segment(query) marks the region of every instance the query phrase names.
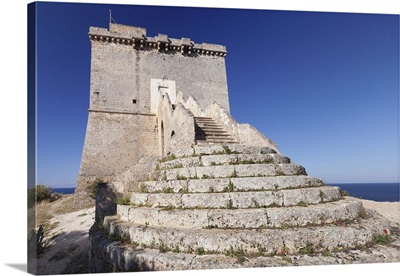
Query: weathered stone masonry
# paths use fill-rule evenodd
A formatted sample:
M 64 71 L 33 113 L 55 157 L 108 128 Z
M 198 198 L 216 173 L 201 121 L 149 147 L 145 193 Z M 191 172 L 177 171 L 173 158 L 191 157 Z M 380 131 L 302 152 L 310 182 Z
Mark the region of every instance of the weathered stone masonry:
M 88 122 L 77 187 L 78 202 L 84 201 L 87 185 L 96 178 L 108 181 L 134 164 L 142 157 L 149 156 L 158 156 L 162 154 L 160 142 L 161 121 L 156 118 L 156 114 L 151 109 L 151 80 L 173 80 L 176 85 L 176 91 L 182 91 L 184 100 L 190 96 L 194 97 L 203 109 L 214 101 L 229 111 L 229 106 L 225 66 L 226 46 L 211 44 L 197 44 L 186 38 L 174 39 L 162 34 L 155 37 L 146 37 L 146 29 L 110 23 L 110 30 L 90 26 L 89 35 L 91 43 L 91 61 L 90 102 Z

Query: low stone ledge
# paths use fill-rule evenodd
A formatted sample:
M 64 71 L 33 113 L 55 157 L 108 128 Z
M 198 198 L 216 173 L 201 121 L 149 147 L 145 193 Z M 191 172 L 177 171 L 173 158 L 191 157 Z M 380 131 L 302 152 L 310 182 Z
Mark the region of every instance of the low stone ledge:
M 130 199 L 131 205 L 138 206 L 176 208 L 190 209 L 194 208 L 227 209 L 233 209 L 237 208 L 241 209 L 254 208 L 263 208 L 281 206 L 306 206 L 325 202 L 329 193 L 329 201 L 339 200 L 341 197 L 339 188 L 327 186 L 321 187 L 314 187 L 294 189 L 271 191 L 225 192 L 217 193 L 213 192 L 205 193 L 132 193 Z
M 159 163 L 158 168 L 163 170 L 164 169 L 171 169 L 181 167 L 211 166 L 232 165 L 249 164 L 289 164 L 291 160 L 287 157 L 283 156 L 279 154 L 217 154 L 215 155 L 209 155 L 190 157 L 192 156 L 185 157 L 181 157 L 174 160 Z
M 257 177 L 272 176 L 295 175 L 307 175 L 307 174 L 303 166 L 291 163 L 289 164 L 251 164 L 235 165 L 213 166 L 201 166 L 181 168 L 177 168 L 158 171 L 159 173 L 160 180 L 164 178 L 167 180 L 177 180 L 190 178 L 194 179 L 199 178 L 225 178 L 229 177 L 233 178 L 238 177 Z
M 390 245 L 374 245 L 365 249 L 361 247 L 358 249 L 339 251 L 323 251 L 322 253 L 314 252 L 311 254 L 290 254 L 286 251 L 282 252 L 278 251 L 267 257 L 265 252 L 261 252 L 252 257 L 247 255 L 243 256 L 240 255 L 229 257 L 222 254 L 208 254 L 203 255 L 172 252 L 161 252 L 156 249 L 150 249 L 140 246 L 129 245 L 119 242 L 113 241 L 101 230 L 93 231 L 93 226 L 89 234 L 90 240 L 90 250 L 89 254 L 90 268 L 90 273 L 149 271 L 166 271 L 183 270 L 206 269 L 247 268 L 263 267 L 319 265 L 340 264 L 358 264 L 400 262 L 400 257 L 397 247 Z M 399 236 L 394 234 L 391 238 L 391 243 L 395 244 L 399 244 Z M 378 217 L 379 222 L 382 219 Z
M 167 192 L 174 193 L 217 193 L 231 191 L 239 192 L 254 191 L 276 191 L 284 189 L 293 189 L 326 186 L 320 179 L 314 177 L 299 175 L 301 176 L 294 176 L 259 177 L 247 177 L 225 178 L 195 179 L 177 180 L 145 181 L 140 184 L 138 188 L 131 192 L 158 193 Z M 324 201 L 330 201 L 331 199 L 329 194 L 324 195 Z
M 145 225 L 155 227 L 195 228 L 199 229 L 204 228 L 213 228 L 234 229 L 243 228 L 243 229 L 303 227 L 313 225 L 321 225 L 337 223 L 343 221 L 351 221 L 360 217 L 362 211 L 362 206 L 361 202 L 341 200 L 336 202 L 316 205 L 311 205 L 306 208 L 297 206 L 281 208 L 280 207 L 272 208 L 232 209 L 177 209 L 173 208 L 169 209 L 144 207 L 137 207 L 121 205 L 117 205 L 117 213 L 120 219 L 140 225 Z
M 289 254 L 297 254 L 304 248 L 311 247 L 315 253 L 326 250 L 355 248 L 368 245 L 372 243 L 375 236 L 382 235 L 389 230 L 389 221 L 376 216 L 357 222 L 331 226 L 323 226 L 298 228 L 280 229 L 237 230 L 223 229 L 180 229 L 163 227 L 161 228 L 133 224 L 128 228 L 114 217 L 107 218 L 105 221 L 106 230 L 112 235 L 116 234 L 122 237 L 129 237 L 129 240 L 135 244 L 141 244 L 146 247 L 161 248 L 167 251 L 176 250 L 180 252 L 193 253 L 200 250 L 209 253 L 224 253 L 231 250 L 235 251 L 242 250 L 248 255 L 261 253 L 266 254 L 273 254 L 282 250 Z

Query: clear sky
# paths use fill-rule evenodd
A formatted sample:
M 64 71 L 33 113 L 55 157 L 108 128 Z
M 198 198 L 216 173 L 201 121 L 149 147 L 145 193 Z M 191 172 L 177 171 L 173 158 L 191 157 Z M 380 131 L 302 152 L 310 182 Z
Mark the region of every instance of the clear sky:
M 309 175 L 319 177 L 328 183 L 371 182 L 398 182 L 399 176 L 399 15 L 397 15 L 228 9 L 190 8 L 94 4 L 50 3 L 38 3 L 37 16 L 37 182 L 52 187 L 75 187 L 78 174 L 88 115 L 90 71 L 90 42 L 88 36 L 89 26 L 108 28 L 110 8 L 116 23 L 145 27 L 149 37 L 162 33 L 174 38 L 188 37 L 196 43 L 206 42 L 226 45 L 228 52 L 226 59 L 228 85 L 231 113 L 238 122 L 249 123 L 278 144 L 280 152 L 305 167 Z

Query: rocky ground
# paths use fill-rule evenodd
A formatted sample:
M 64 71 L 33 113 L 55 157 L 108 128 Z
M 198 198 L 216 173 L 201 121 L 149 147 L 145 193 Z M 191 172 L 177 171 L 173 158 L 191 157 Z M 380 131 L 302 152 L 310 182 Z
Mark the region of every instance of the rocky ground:
M 38 274 L 63 274 L 88 273 L 88 250 L 89 246 L 88 235 L 89 228 L 93 225 L 94 221 L 95 213 L 94 207 L 87 208 L 80 210 L 75 210 L 70 207 L 73 196 L 67 196 L 44 207 L 46 210 L 64 210 L 64 212 L 55 212 L 51 214 L 52 217 L 49 222 L 52 226 L 48 232 L 47 237 L 50 243 L 46 250 L 38 259 Z M 319 254 L 314 256 L 308 255 L 281 256 L 258 258 L 246 262 L 248 267 L 307 265 L 358 263 L 371 263 L 400 262 L 400 233 L 399 229 L 400 213 L 400 202 L 377 202 L 366 200 L 362 200 L 364 207 L 374 210 L 389 219 L 391 223 L 393 235 L 388 245 L 376 245 L 366 250 L 353 250 L 346 252 L 334 252 L 328 255 Z

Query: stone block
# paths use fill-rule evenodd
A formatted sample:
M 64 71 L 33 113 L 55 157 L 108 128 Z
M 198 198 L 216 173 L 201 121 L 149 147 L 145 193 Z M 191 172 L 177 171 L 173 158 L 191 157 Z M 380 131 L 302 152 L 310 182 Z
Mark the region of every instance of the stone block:
M 117 213 L 116 213 L 122 220 L 129 221 L 130 215 L 129 215 L 131 210 L 133 207 L 134 206 L 124 205 L 117 205 Z
M 149 194 L 147 193 L 131 193 L 130 201 L 132 204 L 139 205 L 146 205 L 147 203 L 148 198 Z
M 155 255 L 153 259 L 152 260 L 152 264 L 155 271 L 160 271 L 181 270 L 186 270 L 191 269 L 191 263 L 195 256 L 193 255 L 184 254 L 180 253 L 171 253 L 167 252 L 167 253 Z
M 295 206 L 299 204 L 316 204 L 320 202 L 321 201 L 320 192 L 319 188 L 300 188 L 302 189 L 286 190 L 281 190 L 280 192 L 282 193 L 283 197 L 283 202 L 284 206 Z
M 188 157 L 194 155 L 194 149 L 191 147 L 184 147 L 179 149 L 178 149 L 173 152 L 174 155 L 175 153 L 175 156 L 180 157 Z
M 147 203 L 149 206 L 156 207 L 172 207 L 179 208 L 183 205 L 181 199 L 182 195 L 181 194 L 167 193 L 161 193 L 159 194 L 149 194 Z
M 228 193 L 208 193 L 206 194 L 183 194 L 182 197 L 182 207 L 185 208 L 226 208 L 230 198 L 230 194 Z
M 325 187 L 320 187 L 320 191 L 321 197 L 324 202 L 334 201 L 339 199 L 340 198 L 341 198 L 340 188 L 339 187 L 323 186 Z
M 267 227 L 268 223 L 267 217 L 265 209 L 238 209 L 234 210 L 209 210 L 208 215 L 208 228 L 252 228 Z
M 267 147 L 253 146 L 249 146 L 237 144 L 232 144 L 227 146 L 229 147 L 230 151 L 245 154 L 272 154 L 277 152 L 273 149 Z
M 238 263 L 236 258 L 230 258 L 223 255 L 207 255 L 209 254 L 200 256 L 199 255 L 195 256 L 193 260 L 191 262 L 191 269 L 203 270 L 208 269 L 225 269 L 238 268 L 242 266 Z
M 291 163 L 292 164 L 277 164 L 276 166 L 276 170 L 278 175 L 307 175 L 305 168 L 299 165 Z
M 201 157 L 202 162 L 204 166 L 224 165 L 228 164 L 231 162 L 235 163 L 238 159 L 236 154 L 222 154 L 220 155 L 206 155 Z
M 187 185 L 188 180 L 175 180 L 167 181 L 161 180 L 163 181 L 150 181 L 142 182 L 140 186 L 143 192 L 155 193 L 168 192 L 181 193 L 187 190 L 188 183 Z
M 196 173 L 197 177 L 202 178 L 223 178 L 228 177 L 234 174 L 234 167 L 231 165 L 228 165 L 224 166 L 220 166 L 200 167 L 196 167 Z
M 276 181 L 276 185 L 281 189 L 297 188 L 302 187 L 308 187 L 321 186 L 325 184 L 319 179 L 312 177 L 301 175 L 297 175 L 295 176 L 281 176 L 275 177 Z
M 184 157 L 186 158 L 181 158 L 166 162 L 160 163 L 160 168 L 162 169 L 166 169 L 175 168 L 180 166 L 184 167 L 188 167 L 201 166 L 202 164 L 200 157 Z
M 142 207 L 135 207 L 137 208 L 132 208 L 130 213 L 129 216 L 129 221 L 136 224 L 140 225 L 144 225 L 159 226 L 159 210 L 154 208 Z
M 233 183 L 234 190 L 244 191 L 261 190 L 272 190 L 276 189 L 275 183 L 276 181 L 277 180 L 273 177 L 241 177 L 239 178 L 232 178 L 229 180 Z
M 194 154 L 199 155 L 210 155 L 221 152 L 225 152 L 225 150 L 223 146 L 221 145 L 214 145 L 210 146 L 194 146 Z
M 171 209 L 173 210 L 160 210 L 158 213 L 158 218 L 159 222 L 158 226 L 162 227 L 179 228 L 183 229 L 190 228 L 196 228 L 198 229 L 206 227 L 208 224 L 208 215 L 207 217 L 208 210 L 205 209 L 193 210 Z
M 235 174 L 239 177 L 244 177 L 249 176 L 253 177 L 258 176 L 272 176 L 276 174 L 275 169 L 275 165 L 271 164 L 254 164 L 250 165 L 234 165 L 234 170 Z
M 221 178 L 217 179 L 190 179 L 188 182 L 188 192 L 191 193 L 203 193 L 218 192 L 222 192 L 227 189 L 228 189 L 229 182 L 229 178 Z

